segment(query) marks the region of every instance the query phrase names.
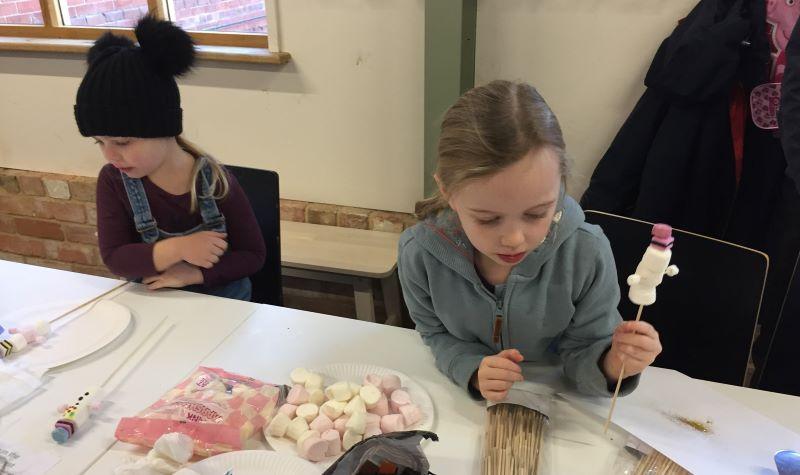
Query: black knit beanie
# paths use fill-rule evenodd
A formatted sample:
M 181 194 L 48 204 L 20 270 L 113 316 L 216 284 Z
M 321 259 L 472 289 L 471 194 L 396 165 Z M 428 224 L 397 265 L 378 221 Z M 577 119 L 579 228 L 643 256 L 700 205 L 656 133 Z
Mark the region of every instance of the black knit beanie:
M 188 72 L 194 62 L 195 52 L 193 41 L 187 33 L 170 22 L 158 20 L 150 16 L 145 16 L 138 23 L 135 29 L 138 45 L 126 37 L 106 33 L 95 42 L 87 55 L 88 69 L 78 90 L 74 112 L 79 131 L 84 136 L 103 136 L 152 138 L 178 136 L 182 131 L 182 110 L 180 106 L 180 96 L 175 78 Z

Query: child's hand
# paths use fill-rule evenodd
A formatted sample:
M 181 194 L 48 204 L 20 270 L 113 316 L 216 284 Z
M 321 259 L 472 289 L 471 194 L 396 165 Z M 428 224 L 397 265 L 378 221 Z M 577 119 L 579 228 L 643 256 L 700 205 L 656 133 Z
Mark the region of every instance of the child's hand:
M 609 381 L 616 382 L 623 362 L 625 362 L 624 378 L 641 373 L 646 367 L 652 364 L 662 349 L 657 331 L 649 323 L 643 322 L 628 321 L 619 325 L 613 334 L 611 349 L 607 352 L 602 365 L 604 374 Z
M 208 269 L 212 267 L 219 261 L 219 257 L 223 255 L 228 245 L 226 240 L 227 234 L 210 231 L 201 231 L 186 236 L 178 237 L 179 243 L 179 250 L 182 260 L 199 267 Z
M 496 355 L 484 357 L 472 382 L 473 386 L 479 391 L 484 398 L 490 401 L 500 401 L 506 398 L 509 389 L 514 382 L 523 380 L 521 367 L 517 364 L 525 359 L 517 349 L 508 349 L 501 352 Z
M 204 280 L 202 273 L 198 267 L 183 262 L 180 262 L 170 267 L 161 274 L 143 279 L 143 283 L 148 285 L 148 290 L 154 290 L 167 287 L 172 288 L 180 288 L 194 284 L 202 284 Z

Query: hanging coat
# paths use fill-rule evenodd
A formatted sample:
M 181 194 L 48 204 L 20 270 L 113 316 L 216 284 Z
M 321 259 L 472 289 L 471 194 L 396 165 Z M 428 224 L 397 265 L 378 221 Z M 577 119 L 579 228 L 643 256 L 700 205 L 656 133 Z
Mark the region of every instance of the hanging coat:
M 769 50 L 764 33 L 765 7 L 763 0 L 702 0 L 659 47 L 645 79 L 647 89 L 624 124 L 595 170 L 581 203 L 584 209 L 594 209 L 656 222 L 667 222 L 676 227 L 716 237 L 724 237 L 737 202 L 737 174 L 734 148 L 734 137 L 741 141 L 745 131 L 732 129 L 731 110 L 731 94 L 742 86 L 746 92 L 765 80 L 769 70 Z

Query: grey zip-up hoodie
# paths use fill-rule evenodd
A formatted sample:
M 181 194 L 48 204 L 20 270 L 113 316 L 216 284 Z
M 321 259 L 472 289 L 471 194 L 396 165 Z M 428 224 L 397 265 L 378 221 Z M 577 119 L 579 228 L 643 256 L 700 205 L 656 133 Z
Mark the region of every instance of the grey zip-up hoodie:
M 622 321 L 617 309 L 620 294 L 614 260 L 608 240 L 599 227 L 585 222 L 583 212 L 573 199 L 567 196 L 562 200 L 560 220 L 552 224 L 545 242 L 514 267 L 505 284 L 496 287 L 494 293 L 489 291 L 478 276 L 473 260 L 474 248 L 465 235 L 455 212 L 447 210 L 406 230 L 400 238 L 398 269 L 404 296 L 411 316 L 424 341 L 433 351 L 438 369 L 469 392 L 469 381 L 484 357 L 511 348 L 519 349 L 526 361 L 563 365 L 566 376 L 584 394 L 610 396 L 612 391 L 599 365 L 600 358 L 610 346 L 613 331 Z M 632 391 L 638 382 L 638 376 L 623 380 L 621 395 Z M 501 325 L 499 335 L 494 332 L 495 325 Z

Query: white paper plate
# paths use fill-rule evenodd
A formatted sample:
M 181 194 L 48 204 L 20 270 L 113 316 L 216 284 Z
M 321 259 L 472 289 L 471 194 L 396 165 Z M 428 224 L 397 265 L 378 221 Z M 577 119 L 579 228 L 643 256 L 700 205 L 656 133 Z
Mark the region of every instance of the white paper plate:
M 19 360 L 28 367 L 42 371 L 69 363 L 84 357 L 101 349 L 113 341 L 123 333 L 130 324 L 131 316 L 129 309 L 111 300 L 100 300 L 92 306 L 83 314 L 76 317 L 54 331 L 42 344 L 29 345 L 26 349 L 8 359 L 9 364 Z M 36 320 L 26 322 L 31 323 Z
M 428 392 L 416 381 L 402 372 L 379 366 L 361 363 L 337 363 L 309 370 L 322 376 L 325 387 L 339 381 L 349 381 L 361 385 L 366 374 L 375 374 L 381 376 L 389 374 L 394 374 L 400 377 L 402 386 L 410 395 L 413 403 L 418 406 L 423 416 L 422 420 L 406 430 L 432 430 L 435 418 L 433 402 Z M 267 436 L 266 439 L 269 445 L 278 452 L 288 453 L 297 456 L 296 443 L 292 439 Z M 318 463 L 318 466 L 327 467 L 333 463 L 338 457 L 330 457 Z
M 225 475 L 228 470 L 232 470 L 234 475 L 319 475 L 322 470 L 307 461 L 288 455 L 265 450 L 246 450 L 226 453 L 211 457 L 191 465 L 188 468 L 200 475 Z

